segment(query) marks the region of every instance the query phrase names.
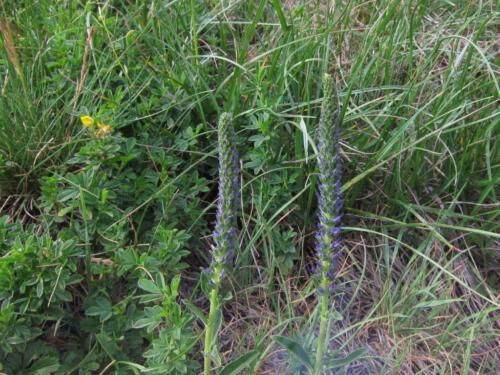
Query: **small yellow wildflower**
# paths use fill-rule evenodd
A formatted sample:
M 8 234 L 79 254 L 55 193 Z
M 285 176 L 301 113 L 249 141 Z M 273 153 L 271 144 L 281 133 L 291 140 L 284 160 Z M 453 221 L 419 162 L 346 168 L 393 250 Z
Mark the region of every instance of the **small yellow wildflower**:
M 91 128 L 92 127 L 94 123 L 94 119 L 90 116 L 86 115 L 82 116 L 81 115 L 80 119 L 84 127 L 89 128 Z
M 98 129 L 96 133 L 96 137 L 99 138 L 104 138 L 107 134 L 111 133 L 112 129 L 111 126 L 103 123 L 98 123 L 97 125 Z

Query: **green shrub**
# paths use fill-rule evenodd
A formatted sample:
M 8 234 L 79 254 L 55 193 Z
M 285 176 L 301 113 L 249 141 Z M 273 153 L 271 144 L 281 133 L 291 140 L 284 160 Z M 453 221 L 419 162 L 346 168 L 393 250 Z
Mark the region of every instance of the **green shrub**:
M 92 373 L 112 360 L 123 361 L 116 367 L 145 366 L 154 373 L 187 374 L 196 366 L 187 354 L 198 340 L 191 329 L 192 320 L 181 307 L 178 295 L 180 273 L 188 266 L 182 260 L 191 252 L 187 249 L 190 238 L 182 226 L 202 227 L 199 194 L 207 190 L 204 180 L 195 174 L 184 177 L 175 174 L 184 161 L 166 153 L 160 148 L 143 148 L 136 139 L 118 134 L 99 136 L 89 130 L 89 140 L 70 160 L 52 175 L 42 178 L 39 223 L 25 228 L 3 216 L 0 222 L 1 249 L 0 272 L 1 336 L 8 338 L 0 343 L 0 362 L 7 373 L 12 374 L 28 371 L 69 373 L 77 369 L 81 373 Z

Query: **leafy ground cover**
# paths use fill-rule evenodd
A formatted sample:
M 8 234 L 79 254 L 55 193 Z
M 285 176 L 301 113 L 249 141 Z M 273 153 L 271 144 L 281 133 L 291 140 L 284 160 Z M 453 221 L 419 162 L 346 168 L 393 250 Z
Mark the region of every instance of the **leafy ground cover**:
M 202 270 L 209 264 L 217 196 L 217 120 L 223 112 L 232 112 L 240 165 L 239 231 L 236 269 L 229 274 L 220 293 L 225 301 L 217 328 L 218 350 L 212 357 L 216 373 L 242 365 L 231 373 L 271 374 L 306 373 L 307 351 L 313 352 L 319 329 L 316 286 L 312 277 L 317 208 L 316 132 L 322 100 L 321 82 L 325 71 L 335 75 L 341 103 L 345 254 L 338 270 L 326 353 L 331 359 L 328 372 L 362 374 L 498 374 L 499 341 L 498 310 L 499 231 L 498 10 L 494 1 L 235 1 L 2 1 L 1 6 L 0 107 L 0 372 L 9 374 L 134 373 L 191 374 L 202 372 L 204 327 L 208 310 L 207 279 Z M 81 115 L 111 127 L 104 132 L 81 125 Z

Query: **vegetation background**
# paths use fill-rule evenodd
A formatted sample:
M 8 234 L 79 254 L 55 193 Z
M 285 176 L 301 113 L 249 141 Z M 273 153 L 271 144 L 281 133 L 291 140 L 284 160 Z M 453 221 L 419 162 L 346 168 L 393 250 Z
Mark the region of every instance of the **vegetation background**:
M 339 268 L 329 346 L 339 373 L 360 374 L 499 374 L 499 250 L 500 246 L 498 72 L 498 3 L 488 0 L 269 1 L 209 0 L 140 1 L 2 0 L 0 7 L 0 243 L 0 372 L 11 374 L 130 373 L 197 374 L 207 301 L 201 270 L 209 261 L 217 189 L 216 122 L 223 110 L 234 114 L 241 168 L 240 248 L 236 270 L 229 278 L 219 338 L 220 359 L 216 369 L 247 353 L 241 373 L 279 374 L 300 372 L 300 358 L 289 355 L 275 339 L 283 335 L 313 349 L 317 331 L 316 294 L 311 275 L 316 215 L 315 131 L 322 99 L 321 82 L 324 71 L 335 75 L 343 108 L 342 149 L 344 172 L 346 254 Z M 101 138 L 80 124 L 79 116 L 88 115 L 112 127 L 112 133 Z

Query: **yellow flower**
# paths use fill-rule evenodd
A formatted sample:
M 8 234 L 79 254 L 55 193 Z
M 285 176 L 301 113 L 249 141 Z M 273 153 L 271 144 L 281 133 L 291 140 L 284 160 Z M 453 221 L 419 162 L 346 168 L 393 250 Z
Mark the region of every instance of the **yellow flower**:
M 97 125 L 98 129 L 96 133 L 96 137 L 99 138 L 104 138 L 107 134 L 111 133 L 112 129 L 111 126 L 103 123 L 98 123 Z
M 83 115 L 85 116 L 81 116 L 80 119 L 84 127 L 89 128 L 91 128 L 92 127 L 94 123 L 94 119 L 91 117 L 87 115 Z

